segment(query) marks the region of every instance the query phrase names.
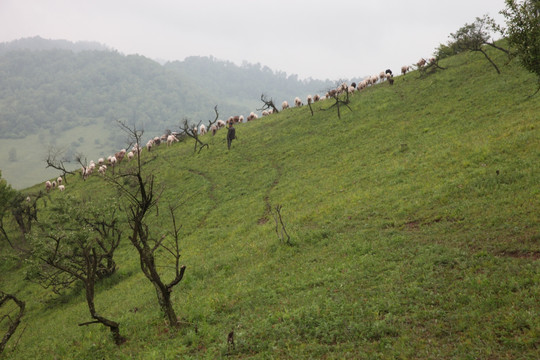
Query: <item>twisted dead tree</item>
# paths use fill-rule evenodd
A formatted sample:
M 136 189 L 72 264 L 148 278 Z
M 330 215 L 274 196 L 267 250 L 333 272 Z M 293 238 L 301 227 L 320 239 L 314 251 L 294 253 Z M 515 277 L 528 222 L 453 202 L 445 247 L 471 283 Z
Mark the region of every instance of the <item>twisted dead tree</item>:
M 330 107 L 326 109 L 321 109 L 324 111 L 329 110 L 334 107 L 338 108 L 337 109 L 337 114 L 339 119 L 341 118 L 340 116 L 341 110 L 340 112 L 340 107 L 341 105 L 345 106 L 350 110 L 352 111 L 348 104 L 349 104 L 349 93 L 348 89 L 344 90 L 346 91 L 346 96 L 345 100 L 340 99 L 340 94 L 338 90 L 334 89 L 333 89 L 329 91 L 328 92 L 329 96 L 335 100 L 335 103 L 330 106 Z
M 69 161 L 64 155 L 64 151 L 54 148 L 49 148 L 48 154 L 45 160 L 47 164 L 46 168 L 50 167 L 55 169 L 61 171 L 65 183 L 67 184 L 67 174 L 74 175 L 74 171 L 70 171 L 66 169 L 66 163 L 69 163 Z
M 19 299 L 15 296 L 11 294 L 6 293 L 0 290 L 0 308 L 7 304 L 10 300 L 16 304 L 19 309 L 18 314 L 12 319 L 9 313 L 5 314 L 1 319 L 0 317 L 0 323 L 7 319 L 9 324 L 8 329 L 2 338 L 0 342 L 0 353 L 1 355 L 6 345 L 9 340 L 14 334 L 21 322 L 25 309 L 25 302 Z
M 272 98 L 268 99 L 266 95 L 262 94 L 261 95 L 261 101 L 262 101 L 264 105 L 259 109 L 256 110 L 259 111 L 263 111 L 267 110 L 272 109 L 272 112 L 277 114 L 279 111 L 275 105 Z
M 180 324 L 174 310 L 171 298 L 173 287 L 180 283 L 183 278 L 186 269 L 185 265 L 180 265 L 179 232 L 180 227 L 176 223 L 174 208 L 170 207 L 173 231 L 163 235 L 158 238 L 150 230 L 148 217 L 152 209 L 157 206 L 161 193 L 154 188 L 154 175 L 145 176 L 138 156 L 136 166 L 128 173 L 122 174 L 107 179 L 112 182 L 127 201 L 127 221 L 132 232 L 129 238 L 131 243 L 136 249 L 139 255 L 140 266 L 143 273 L 155 288 L 159 304 L 170 326 L 177 328 Z M 167 283 L 164 279 L 164 275 L 158 271 L 158 250 L 164 250 L 174 258 L 173 279 Z M 120 123 L 123 129 L 133 138 L 135 143 L 139 146 L 142 133 L 135 128 L 131 129 L 124 124 Z
M 216 108 L 218 107 L 217 104 L 214 108 L 214 111 L 216 115 L 214 120 L 213 121 L 209 121 L 208 129 L 209 128 L 210 130 L 210 127 L 216 123 L 219 117 L 218 109 Z

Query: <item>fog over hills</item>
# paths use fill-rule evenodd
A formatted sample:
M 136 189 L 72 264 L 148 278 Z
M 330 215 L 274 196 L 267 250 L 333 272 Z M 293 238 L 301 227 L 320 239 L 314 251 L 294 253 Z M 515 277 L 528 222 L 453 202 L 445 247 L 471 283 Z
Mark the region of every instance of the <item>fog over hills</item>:
M 184 118 L 193 123 L 206 123 L 215 118 L 214 107 L 218 105 L 219 117 L 225 119 L 233 115 L 246 115 L 262 107 L 260 96 L 264 94 L 279 104 L 286 99 L 290 104 L 297 95 L 304 99 L 310 94 L 323 93 L 335 86 L 338 81 L 306 79 L 301 81 L 296 75 L 273 70 L 264 65 L 245 63 L 240 66 L 228 61 L 210 57 L 191 56 L 181 61 L 161 63 L 139 55 L 126 55 L 97 42 L 72 42 L 64 40 L 50 40 L 34 37 L 0 44 L 0 147 L 5 150 L 0 157 L 0 166 L 3 176 L 18 187 L 28 186 L 54 175 L 45 171 L 43 157 L 51 147 L 61 149 L 71 162 L 76 153 L 84 153 L 89 159 L 107 155 L 125 146 L 125 136 L 118 128 L 118 121 L 142 128 L 149 137 L 161 134 L 168 129 L 174 131 Z M 37 139 L 31 143 L 27 137 L 35 135 Z M 36 148 L 40 155 L 36 156 Z

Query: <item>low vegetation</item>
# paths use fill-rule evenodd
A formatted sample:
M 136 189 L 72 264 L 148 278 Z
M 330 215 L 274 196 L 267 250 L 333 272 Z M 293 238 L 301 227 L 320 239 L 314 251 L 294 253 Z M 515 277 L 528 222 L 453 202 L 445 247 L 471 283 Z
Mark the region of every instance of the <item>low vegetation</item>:
M 159 201 L 146 215 L 149 233 L 156 239 L 171 238 L 169 204 L 174 204 L 178 244 L 185 269 L 183 280 L 170 292 L 179 327 L 171 327 L 156 301 L 156 294 L 141 271 L 138 253 L 129 241 L 122 241 L 115 253 L 116 272 L 94 284 L 97 306 L 118 323 L 126 342 L 116 346 L 105 326 L 77 326 L 89 318 L 84 289 L 76 285 L 57 295 L 27 280 L 27 264 L 3 241 L 0 265 L 0 289 L 26 302 L 25 317 L 0 357 L 16 359 L 42 358 L 113 359 L 213 358 L 442 359 L 480 358 L 537 359 L 540 343 L 540 192 L 539 101 L 528 96 L 536 89 L 536 78 L 496 49 L 485 50 L 501 69 L 498 75 L 480 52 L 467 52 L 439 60 L 444 69 L 395 77 L 394 85 L 383 83 L 352 94 L 339 119 L 331 100 L 312 103 L 313 115 L 307 106 L 292 108 L 235 127 L 238 138 L 227 151 L 224 131 L 200 136 L 209 148 L 194 154 L 191 141 L 164 146 L 142 153 L 142 170 L 153 177 L 154 188 L 159 190 Z M 38 219 L 67 195 L 86 203 L 112 204 L 124 211 L 130 207 L 117 188 L 97 174 L 86 180 L 69 175 L 65 192 L 53 191 L 39 201 Z M 176 260 L 162 256 L 156 265 L 168 278 L 174 278 Z M 123 161 L 115 171 L 128 171 L 132 164 Z M 124 233 L 130 233 L 126 215 L 120 221 Z M 35 194 L 44 187 L 39 184 L 22 192 Z M 0 321 L 11 310 L 0 307 Z M 18 231 L 14 227 L 9 235 L 13 243 Z M 0 332 L 8 328 L 6 319 L 0 323 Z M 121 185 L 134 190 L 129 178 Z

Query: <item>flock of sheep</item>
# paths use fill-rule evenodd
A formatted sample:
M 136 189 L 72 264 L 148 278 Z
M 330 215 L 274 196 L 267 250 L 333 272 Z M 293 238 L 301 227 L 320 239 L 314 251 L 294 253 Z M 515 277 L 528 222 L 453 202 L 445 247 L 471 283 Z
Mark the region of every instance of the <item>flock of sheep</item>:
M 335 89 L 329 90 L 323 98 L 317 94 L 313 96 L 307 95 L 307 103 L 309 104 L 331 98 L 339 95 L 345 92 L 351 93 L 362 90 L 379 82 L 388 81 L 392 86 L 393 82 L 393 75 L 391 70 L 387 69 L 379 74 L 367 77 L 358 84 L 353 82 L 349 85 L 345 83 L 341 84 Z M 88 166 L 82 166 L 81 171 L 82 177 L 86 180 L 97 168 L 100 175 L 104 175 L 110 166 L 114 174 L 114 167 L 116 166 L 126 158 L 129 162 L 135 156 L 140 156 L 144 148 L 135 143 L 129 152 L 125 148 L 105 159 L 99 157 L 97 165 L 92 159 Z M 225 127 L 230 123 L 243 123 L 245 119 L 243 115 L 230 116 L 227 121 L 218 120 L 208 128 L 203 124 L 192 129 L 192 133 L 203 135 L 209 132 L 214 136 L 219 130 Z M 151 151 L 155 147 L 166 142 L 167 146 L 171 146 L 174 142 L 178 142 L 178 132 L 155 137 L 147 141 L 145 147 L 147 151 Z M 64 191 L 66 186 L 62 184 L 62 177 L 59 177 L 55 180 L 45 182 L 45 188 L 47 192 L 56 189 L 60 191 Z M 437 60 L 433 57 L 427 60 L 422 57 L 415 65 L 419 70 L 428 64 L 434 64 Z M 401 66 L 401 74 L 404 75 L 413 69 L 412 65 Z M 246 119 L 249 122 L 258 119 L 258 115 L 252 111 Z M 304 106 L 302 100 L 297 96 L 294 101 L 296 107 Z M 273 113 L 272 109 L 262 111 L 262 117 L 267 116 Z M 283 101 L 281 105 L 283 111 L 290 107 L 287 101 Z

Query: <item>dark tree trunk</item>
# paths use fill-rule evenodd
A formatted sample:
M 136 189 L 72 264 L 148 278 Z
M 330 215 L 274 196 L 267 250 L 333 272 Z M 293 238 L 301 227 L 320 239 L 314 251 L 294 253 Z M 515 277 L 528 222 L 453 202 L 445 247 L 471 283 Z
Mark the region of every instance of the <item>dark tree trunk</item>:
M 7 343 L 18 327 L 24 314 L 25 308 L 25 302 L 20 300 L 13 295 L 5 293 L 0 290 L 0 307 L 4 305 L 8 300 L 13 300 L 19 308 L 19 313 L 11 323 L 7 331 L 3 337 L 0 343 L 0 355 L 3 351 Z

